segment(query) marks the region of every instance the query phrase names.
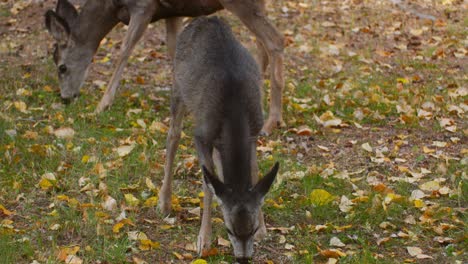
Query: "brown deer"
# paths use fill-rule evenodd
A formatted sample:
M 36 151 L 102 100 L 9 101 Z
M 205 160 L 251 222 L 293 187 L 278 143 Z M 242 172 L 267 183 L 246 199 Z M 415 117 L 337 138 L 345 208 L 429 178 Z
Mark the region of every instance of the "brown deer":
M 259 62 L 264 73 L 270 63 L 271 93 L 269 116 L 263 127 L 263 132 L 267 134 L 274 128 L 282 124 L 282 91 L 284 86 L 283 71 L 283 37 L 270 22 L 266 16 L 264 0 L 98 0 L 88 0 L 79 13 L 71 3 L 66 0 L 58 0 L 55 12 L 51 10 L 46 12 L 45 19 L 46 27 L 56 41 L 54 59 L 57 66 L 62 100 L 67 103 L 79 95 L 79 91 L 85 80 L 87 71 L 94 55 L 101 41 L 113 27 L 122 22 L 129 26 L 116 67 L 109 84 L 96 110 L 97 114 L 109 107 L 113 102 L 124 69 L 131 53 L 136 44 L 141 38 L 149 23 L 162 19 L 166 21 L 166 36 L 169 54 L 173 58 L 176 36 L 181 26 L 181 17 L 194 17 L 211 14 L 224 8 L 236 15 L 256 37 L 259 51 Z
M 255 61 L 248 51 L 236 40 L 228 25 L 215 17 L 200 17 L 192 21 L 178 37 L 175 53 L 173 87 L 171 97 L 171 118 L 167 141 L 166 158 L 164 179 L 159 196 L 159 208 L 163 214 L 169 213 L 171 208 L 172 167 L 181 134 L 182 122 L 185 113 L 191 113 L 195 120 L 194 139 L 197 152 L 204 176 L 203 187 L 204 193 L 202 222 L 197 245 L 200 254 L 211 245 L 211 206 L 213 194 L 218 198 L 223 215 L 226 228 L 238 262 L 247 263 L 253 254 L 254 237 L 260 238 L 265 235 L 266 230 L 261 209 L 264 198 L 275 179 L 279 167 L 278 162 L 262 179 L 258 180 L 258 169 L 256 155 L 256 141 L 263 125 L 261 101 L 261 74 Z

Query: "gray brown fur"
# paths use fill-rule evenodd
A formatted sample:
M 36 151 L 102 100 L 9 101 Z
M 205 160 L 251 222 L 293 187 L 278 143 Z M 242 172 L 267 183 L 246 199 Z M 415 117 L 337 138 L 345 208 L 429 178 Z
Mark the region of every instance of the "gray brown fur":
M 214 193 L 218 198 L 235 255 L 241 261 L 252 257 L 254 235 L 264 235 L 265 229 L 261 207 L 263 200 L 275 177 L 278 169 L 278 164 L 263 178 L 259 181 L 257 176 L 256 141 L 263 125 L 260 90 L 261 84 L 261 74 L 255 61 L 246 49 L 236 40 L 228 26 L 216 17 L 195 19 L 179 36 L 176 47 L 174 67 L 174 84 L 171 100 L 171 123 L 167 141 L 166 163 L 164 180 L 160 192 L 160 208 L 163 213 L 169 212 L 171 200 L 171 183 L 172 165 L 180 136 L 183 116 L 187 112 L 191 113 L 195 120 L 194 139 L 199 159 L 204 175 L 204 207 L 200 232 L 198 239 L 198 248 L 201 253 L 210 246 L 211 232 L 211 200 Z
M 124 70 L 133 49 L 144 33 L 149 23 L 165 18 L 167 31 L 166 40 L 170 56 L 173 57 L 175 46 L 176 36 L 181 27 L 181 16 L 188 16 L 194 17 L 213 13 L 224 8 L 236 15 L 256 36 L 259 50 L 259 61 L 264 73 L 270 63 L 271 88 L 272 87 L 269 116 L 263 127 L 263 132 L 270 133 L 272 129 L 282 124 L 282 90 L 284 85 L 283 72 L 283 38 L 267 18 L 264 0 L 117 0 L 87 0 L 80 13 L 66 0 L 59 0 L 55 11 L 49 10 L 46 14 L 46 27 L 58 43 L 56 61 L 62 98 L 67 101 L 77 96 L 86 76 L 87 71 L 100 42 L 109 31 L 120 22 L 128 24 L 129 28 L 121 49 L 121 53 L 116 63 L 116 67 L 108 86 L 97 108 L 96 113 L 102 112 L 112 104 Z

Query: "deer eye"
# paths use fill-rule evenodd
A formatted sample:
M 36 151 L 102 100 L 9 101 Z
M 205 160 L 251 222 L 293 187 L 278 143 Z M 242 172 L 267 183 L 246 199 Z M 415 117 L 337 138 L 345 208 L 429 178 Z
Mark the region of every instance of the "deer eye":
M 67 69 L 66 65 L 63 64 L 59 66 L 58 69 L 59 73 L 62 74 L 66 73 Z

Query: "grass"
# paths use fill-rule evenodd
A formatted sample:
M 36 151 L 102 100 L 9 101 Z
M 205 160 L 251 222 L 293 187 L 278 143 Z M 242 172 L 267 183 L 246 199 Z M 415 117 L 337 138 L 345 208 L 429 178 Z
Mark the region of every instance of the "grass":
M 468 182 L 466 178 L 466 120 L 446 110 L 449 105 L 464 107 L 466 95 L 455 97 L 450 94 L 463 87 L 464 73 L 453 68 L 463 61 L 453 56 L 453 50 L 463 48 L 465 18 L 458 13 L 451 14 L 464 19 L 447 21 L 447 28 L 436 28 L 419 36 L 424 41 L 416 50 L 400 50 L 396 47 L 410 40 L 409 29 L 425 27 L 424 21 L 416 21 L 406 14 L 395 17 L 389 12 L 374 14 L 366 1 L 350 6 L 342 17 L 328 16 L 328 11 L 342 5 L 337 1 L 312 6 L 305 11 L 293 3 L 279 1 L 272 10 L 276 25 L 293 31 L 285 59 L 287 73 L 284 97 L 284 114 L 287 127 L 277 130 L 271 136 L 259 138 L 259 145 L 270 149 L 258 151 L 259 169 L 263 175 L 279 160 L 281 182 L 267 195 L 263 209 L 269 231 L 269 236 L 256 245 L 255 263 L 324 263 L 328 261 L 326 250 L 337 249 L 347 255 L 338 258 L 340 263 L 399 263 L 419 260 L 408 254 L 406 247 L 417 246 L 433 258 L 423 262 L 467 262 L 466 250 Z M 168 125 L 170 91 L 157 91 L 152 88 L 170 82 L 170 76 L 158 75 L 158 81 L 152 80 L 157 68 L 169 64 L 168 60 L 134 60 L 112 108 L 98 116 L 92 114 L 103 92 L 89 81 L 75 103 L 63 107 L 57 94 L 58 86 L 55 66 L 50 58 L 25 49 L 23 57 L 15 55 L 15 48 L 10 48 L 0 65 L 0 203 L 8 212 L 0 208 L 0 263 L 63 263 L 59 256 L 64 247 L 79 246 L 77 255 L 85 263 L 134 263 L 137 257 L 150 263 L 189 263 L 199 257 L 191 248 L 197 239 L 201 219 L 189 211 L 200 206 L 201 178 L 192 139 L 192 121 L 188 116 L 184 122 L 184 133 L 175 163 L 174 188 L 174 206 L 179 208 L 164 219 L 153 205 L 144 205 L 148 198 L 157 196 L 163 173 L 166 132 L 148 129 L 154 121 Z M 233 263 L 232 248 L 217 245 L 217 237 L 228 239 L 223 223 L 214 220 L 213 245 L 219 252 L 205 259 L 210 263 Z M 424 190 L 423 207 L 417 205 L 410 197 L 424 183 L 438 179 L 450 192 Z M 141 58 L 154 51 L 164 53 L 166 48 L 157 44 L 160 40 L 149 39 L 135 49 L 134 58 Z M 20 44 L 41 42 L 45 33 L 36 25 L 26 23 L 33 31 L 29 39 L 8 34 Z M 108 80 L 111 68 L 97 59 L 89 80 Z M 326 128 L 317 123 L 315 118 L 330 111 L 344 126 Z M 161 243 L 159 247 L 147 250 L 127 232 L 142 231 L 150 241 Z M 236 31 L 252 48 L 251 37 L 238 20 L 228 17 Z M 315 190 L 327 191 L 333 198 L 325 204 L 314 203 L 311 193 Z M 434 104 L 433 117 L 427 120 L 416 116 L 426 101 Z M 76 134 L 70 139 L 57 138 L 52 131 L 62 127 L 72 128 Z M 402 34 L 391 35 L 385 30 L 394 21 L 403 22 Z M 452 119 L 457 126 L 457 132 L 449 132 L 438 122 L 442 118 Z M 352 209 L 346 213 L 339 206 L 343 195 L 354 202 Z M 116 200 L 116 210 L 107 211 L 102 205 L 108 195 Z M 54 173 L 56 179 L 50 187 L 40 187 L 46 173 Z M 119 157 L 117 148 L 135 143 L 135 147 L 127 156 Z M 323 47 L 342 44 L 338 55 L 325 54 Z M 406 182 L 423 168 L 431 172 L 414 182 Z M 0 4 L 0 17 L 11 17 L 7 2 Z M 387 57 L 376 54 L 375 43 L 393 54 Z M 115 48 L 108 45 L 100 48 L 98 57 L 112 53 Z M 311 128 L 311 134 L 297 135 L 294 130 L 303 126 Z M 113 230 L 123 216 L 131 221 L 117 231 Z M 340 247 L 329 245 L 332 237 L 338 237 L 346 246 Z M 138 206 L 132 205 L 125 196 L 130 194 L 140 201 Z M 121 37 L 121 28 L 108 37 L 113 41 Z M 322 25 L 331 18 L 337 23 L 332 28 Z M 447 143 L 445 147 L 433 146 L 434 140 Z M 363 149 L 364 142 L 372 145 L 372 153 Z M 344 66 L 340 72 L 334 70 L 338 60 Z M 147 84 L 133 81 L 142 74 Z M 387 32 L 382 34 L 360 32 L 364 28 L 377 32 Z M 264 102 L 267 106 L 269 86 L 267 82 Z M 406 105 L 413 109 L 406 113 L 398 112 Z M 449 240 L 441 243 L 434 241 L 434 236 Z M 440 50 L 445 50 L 444 57 L 433 56 Z M 302 45 L 309 45 L 309 52 L 300 51 Z M 218 207 L 213 217 L 223 218 Z M 30 23 L 19 13 L 19 22 Z M 369 15 L 362 19 L 362 11 Z

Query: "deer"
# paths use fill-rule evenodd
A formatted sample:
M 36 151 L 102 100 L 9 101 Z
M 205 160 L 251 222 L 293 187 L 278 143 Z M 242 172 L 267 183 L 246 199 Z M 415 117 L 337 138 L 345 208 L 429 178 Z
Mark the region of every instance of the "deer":
M 189 112 L 194 118 L 194 143 L 203 175 L 203 213 L 197 243 L 198 253 L 202 254 L 210 245 L 212 229 L 211 216 L 213 194 L 218 199 L 223 216 L 226 229 L 237 261 L 246 264 L 253 255 L 254 238 L 261 239 L 267 233 L 261 207 L 265 196 L 275 180 L 279 167 L 278 161 L 259 181 L 256 153 L 256 142 L 263 125 L 261 101 L 261 88 L 262 76 L 254 58 L 250 54 L 235 38 L 229 26 L 218 17 L 200 17 L 193 20 L 178 36 L 175 52 L 173 79 L 170 107 L 170 124 L 166 144 L 166 157 L 163 182 L 160 189 L 158 206 L 161 213 L 166 214 L 171 212 L 172 180 L 173 163 L 181 135 L 183 117 Z
M 236 15 L 257 38 L 258 58 L 263 73 L 267 72 L 267 67 L 270 63 L 271 95 L 269 114 L 262 130 L 264 134 L 270 134 L 274 128 L 284 125 L 282 117 L 282 91 L 284 86 L 283 63 L 284 38 L 267 18 L 264 0 L 98 0 L 87 0 L 80 12 L 67 0 L 58 0 L 55 10 L 48 10 L 45 14 L 45 24 L 48 31 L 56 41 L 53 56 L 57 68 L 60 90 L 60 95 L 64 103 L 68 104 L 78 96 L 86 78 L 89 67 L 102 39 L 120 22 L 128 25 L 128 29 L 122 45 L 115 69 L 104 93 L 95 111 L 98 114 L 110 107 L 114 100 L 124 70 L 134 48 L 150 23 L 163 19 L 166 23 L 166 41 L 169 57 L 173 59 L 176 37 L 182 26 L 182 17 L 194 17 L 211 14 L 220 10 L 225 9 Z

